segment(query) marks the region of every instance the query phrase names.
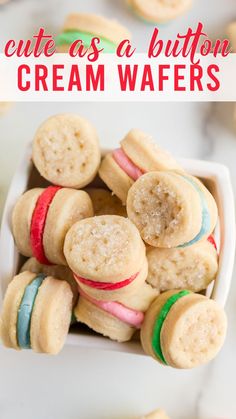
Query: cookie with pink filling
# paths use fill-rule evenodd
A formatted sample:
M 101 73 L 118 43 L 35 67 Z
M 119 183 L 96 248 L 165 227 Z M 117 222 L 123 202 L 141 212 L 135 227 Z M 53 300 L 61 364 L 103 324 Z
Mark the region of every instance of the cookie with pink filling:
M 55 186 L 51 186 L 45 189 L 41 188 L 35 188 L 27 191 L 19 198 L 13 210 L 12 217 L 12 229 L 17 248 L 22 255 L 29 257 L 34 256 L 41 264 L 46 265 L 55 264 L 62 265 L 66 265 L 66 261 L 63 252 L 63 248 L 65 236 L 70 227 L 77 221 L 83 218 L 89 217 L 93 215 L 93 209 L 91 200 L 86 192 L 72 189 L 62 188 Z
M 136 180 L 145 173 L 152 171 L 165 170 L 170 170 L 183 171 L 180 165 L 164 150 L 154 143 L 150 136 L 137 129 L 132 129 L 120 143 L 120 148 L 106 155 L 103 160 L 99 169 L 99 174 L 101 178 L 113 193 L 118 196 L 123 203 L 125 203 L 129 189 Z
M 130 295 L 144 283 L 147 276 L 147 262 L 145 248 L 144 244 L 137 229 L 131 221 L 123 217 L 114 215 L 103 215 L 82 220 L 76 223 L 71 227 L 66 236 L 64 248 L 64 253 L 68 264 L 81 288 L 86 294 L 99 300 L 117 300 L 118 296 Z
M 123 297 L 122 301 L 114 301 L 98 300 L 86 294 L 84 291 L 80 290 L 80 296 L 79 301 L 75 309 L 75 315 L 77 320 L 85 324 L 95 331 L 114 340 L 121 342 L 127 341 L 131 339 L 136 330 L 140 329 L 142 323 L 144 319 L 144 314 L 157 295 L 157 292 L 151 286 L 145 283 L 131 296 Z

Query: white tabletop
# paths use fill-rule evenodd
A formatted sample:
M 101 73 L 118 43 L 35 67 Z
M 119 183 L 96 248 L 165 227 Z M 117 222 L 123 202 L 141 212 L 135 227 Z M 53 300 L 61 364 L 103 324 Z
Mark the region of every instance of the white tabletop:
M 208 419 L 219 418 L 236 419 L 235 386 L 236 365 L 235 358 L 236 342 L 235 321 L 235 286 L 233 284 L 227 308 L 229 319 L 229 331 L 227 341 L 222 351 L 215 361 L 204 367 L 189 371 L 179 371 L 164 367 L 146 357 L 81 349 L 77 347 L 66 346 L 60 355 L 53 357 L 35 354 L 30 351 L 23 351 L 19 353 L 0 347 L 0 419 L 132 419 L 157 407 L 165 407 L 172 419 Z M 64 103 L 32 104 L 17 104 L 5 115 L 0 118 L 0 198 L 2 207 L 10 180 L 25 144 L 32 139 L 35 130 L 43 119 L 54 113 L 67 111 L 77 112 L 89 118 L 97 127 L 102 147 L 115 147 L 124 134 L 132 127 L 141 128 L 154 136 L 159 144 L 163 145 L 177 156 L 202 158 L 221 162 L 229 166 L 236 190 L 236 167 L 235 163 L 236 137 L 232 122 L 233 104 L 174 103 L 150 104 L 68 104 Z M 0 7 L 0 45 L 11 37 L 27 37 L 40 25 L 46 26 L 48 30 L 57 32 L 57 28 L 62 24 L 64 15 L 69 12 L 78 10 L 100 12 L 108 16 L 115 16 L 128 26 L 133 33 L 135 41 L 143 51 L 153 28 L 136 19 L 125 6 L 125 2 L 121 0 L 89 0 L 85 1 L 73 0 L 15 0 L 8 5 Z M 178 31 L 182 31 L 200 20 L 204 22 L 210 35 L 223 35 L 226 23 L 236 17 L 235 0 L 198 0 L 187 16 L 161 28 L 163 38 L 172 37 Z

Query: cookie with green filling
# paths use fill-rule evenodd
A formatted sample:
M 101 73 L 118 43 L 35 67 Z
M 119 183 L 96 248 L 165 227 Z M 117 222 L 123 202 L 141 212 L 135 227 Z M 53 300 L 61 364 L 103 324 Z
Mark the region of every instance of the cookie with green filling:
M 106 53 L 115 53 L 117 47 L 122 40 L 131 38 L 129 31 L 123 26 L 115 20 L 106 18 L 100 15 L 80 13 L 74 13 L 67 16 L 61 32 L 57 37 L 56 41 L 57 45 L 57 50 L 60 52 L 67 52 L 72 43 L 77 40 L 81 40 L 87 50 L 90 46 L 92 38 L 96 37 L 100 38 L 99 50 L 102 47 Z
M 4 346 L 18 350 L 23 349 L 32 349 L 36 352 L 51 354 L 56 354 L 62 350 L 70 325 L 72 312 L 72 301 L 73 295 L 70 286 L 66 281 L 58 280 L 50 276 L 43 274 L 37 274 L 27 271 L 16 276 L 15 276 L 8 286 L 4 299 L 0 322 L 0 334 L 2 342 Z
M 206 363 L 213 359 L 217 354 L 223 345 L 225 338 L 227 326 L 227 320 L 224 310 L 213 300 L 199 294 L 195 294 L 187 290 L 176 290 L 166 292 L 157 297 L 146 313 L 145 317 L 141 330 L 141 340 L 144 351 L 162 364 L 176 368 L 185 369 L 193 368 Z

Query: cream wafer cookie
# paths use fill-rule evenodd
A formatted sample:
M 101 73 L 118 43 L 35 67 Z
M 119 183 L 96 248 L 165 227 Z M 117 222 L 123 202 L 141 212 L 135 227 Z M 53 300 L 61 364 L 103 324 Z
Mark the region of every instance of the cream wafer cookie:
M 215 279 L 218 269 L 218 261 L 217 252 L 213 244 L 212 244 L 207 240 L 205 240 L 188 247 L 182 248 L 173 248 L 169 249 L 149 247 L 147 251 L 148 267 L 148 274 L 147 281 L 160 292 L 162 292 L 173 289 L 187 289 L 196 292 L 206 289 L 210 282 Z
M 75 315 L 77 320 L 85 324 L 97 332 L 109 337 L 114 340 L 121 341 L 130 340 L 136 330 L 140 328 L 144 318 L 144 313 L 149 307 L 151 303 L 157 296 L 157 292 L 149 285 L 145 282 L 130 296 L 124 296 L 115 301 L 99 300 L 93 298 L 80 289 L 80 296 L 79 301 L 75 309 Z
M 217 218 L 217 208 L 214 199 L 204 186 L 197 179 L 184 174 L 180 174 L 172 172 L 150 172 L 140 177 L 133 185 L 129 191 L 127 201 L 127 210 L 128 216 L 137 227 L 144 241 L 150 245 L 156 247 L 170 248 L 180 246 L 185 247 L 193 244 L 208 237 L 214 229 Z
M 132 38 L 130 32 L 122 25 L 117 21 L 113 19 L 109 19 L 103 16 L 93 14 L 79 13 L 74 13 L 67 16 L 61 32 L 57 37 L 57 48 L 59 52 L 67 52 L 72 43 L 77 40 L 81 40 L 85 49 L 90 49 L 92 38 L 98 37 L 100 41 L 97 47 L 107 53 L 115 53 L 117 47 L 121 41 Z
M 188 11 L 192 5 L 192 0 L 127 0 L 129 5 L 132 9 L 142 20 L 153 23 L 165 23 L 175 19 Z
M 73 295 L 69 284 L 65 281 L 58 280 L 52 277 L 41 274 L 37 274 L 26 271 L 14 277 L 7 289 L 4 299 L 0 322 L 0 333 L 3 344 L 7 347 L 19 350 L 22 349 L 32 349 L 37 352 L 52 354 L 57 354 L 63 347 L 70 325 L 72 310 L 72 301 Z
M 103 160 L 99 169 L 99 174 L 101 178 L 112 191 L 116 195 L 120 198 L 123 203 L 126 202 L 128 191 L 134 182 L 145 173 L 152 171 L 165 170 L 173 170 L 183 172 L 183 169 L 167 151 L 159 147 L 153 140 L 151 136 L 137 129 L 132 129 L 124 138 L 120 143 L 120 148 L 106 155 Z
M 207 363 L 215 357 L 223 345 L 225 338 L 227 326 L 227 320 L 224 310 L 214 301 L 202 295 L 192 293 L 188 290 L 168 291 L 160 295 L 151 305 L 145 315 L 141 330 L 141 340 L 144 351 L 162 364 L 182 369 L 191 368 Z
M 66 262 L 63 251 L 64 240 L 67 232 L 72 225 L 77 221 L 83 218 L 93 216 L 93 211 L 92 202 L 86 192 L 72 189 L 51 186 L 45 189 L 41 188 L 35 188 L 27 191 L 19 198 L 13 210 L 12 217 L 12 227 L 13 233 L 18 250 L 25 256 L 29 257 L 34 256 L 42 264 L 53 264 L 66 265 Z
M 97 134 L 95 128 L 84 118 L 75 114 L 59 114 L 49 118 L 38 128 L 33 141 L 33 161 L 40 174 L 46 179 L 53 184 L 77 189 L 86 186 L 92 181 L 96 174 L 99 166 L 101 157 Z
M 89 187 L 85 189 L 87 190 L 86 191 L 89 195 L 92 201 L 94 210 L 94 215 L 118 215 L 126 217 L 127 215 L 126 208 L 122 203 L 117 196 L 113 195 L 109 190 L 101 188 L 93 188 Z
M 89 295 L 97 299 L 113 300 L 127 293 L 131 293 L 144 282 L 147 276 L 147 262 L 144 244 L 136 227 L 126 218 L 114 215 L 103 215 L 82 220 L 73 225 L 67 233 L 64 248 L 65 257 L 69 266 L 74 273 L 77 281 L 82 289 Z

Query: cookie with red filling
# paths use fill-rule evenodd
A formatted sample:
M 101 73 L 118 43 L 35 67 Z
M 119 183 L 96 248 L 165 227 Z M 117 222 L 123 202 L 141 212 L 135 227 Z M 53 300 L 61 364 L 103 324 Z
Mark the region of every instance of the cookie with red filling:
M 144 283 L 147 276 L 147 263 L 145 247 L 143 242 L 137 229 L 131 221 L 123 217 L 114 215 L 103 215 L 82 220 L 73 225 L 68 232 L 65 239 L 64 252 L 67 262 L 81 288 L 86 294 L 99 300 L 117 300 L 118 296 L 131 295 Z
M 27 191 L 19 198 L 13 210 L 12 219 L 12 230 L 16 245 L 21 254 L 28 257 L 34 256 L 41 264 L 46 265 L 55 264 L 62 265 L 66 265 L 66 261 L 63 252 L 64 239 L 67 232 L 72 225 L 79 220 L 93 215 L 93 209 L 91 200 L 86 192 L 82 191 L 54 186 L 50 186 L 46 189 L 40 188 L 35 188 Z

